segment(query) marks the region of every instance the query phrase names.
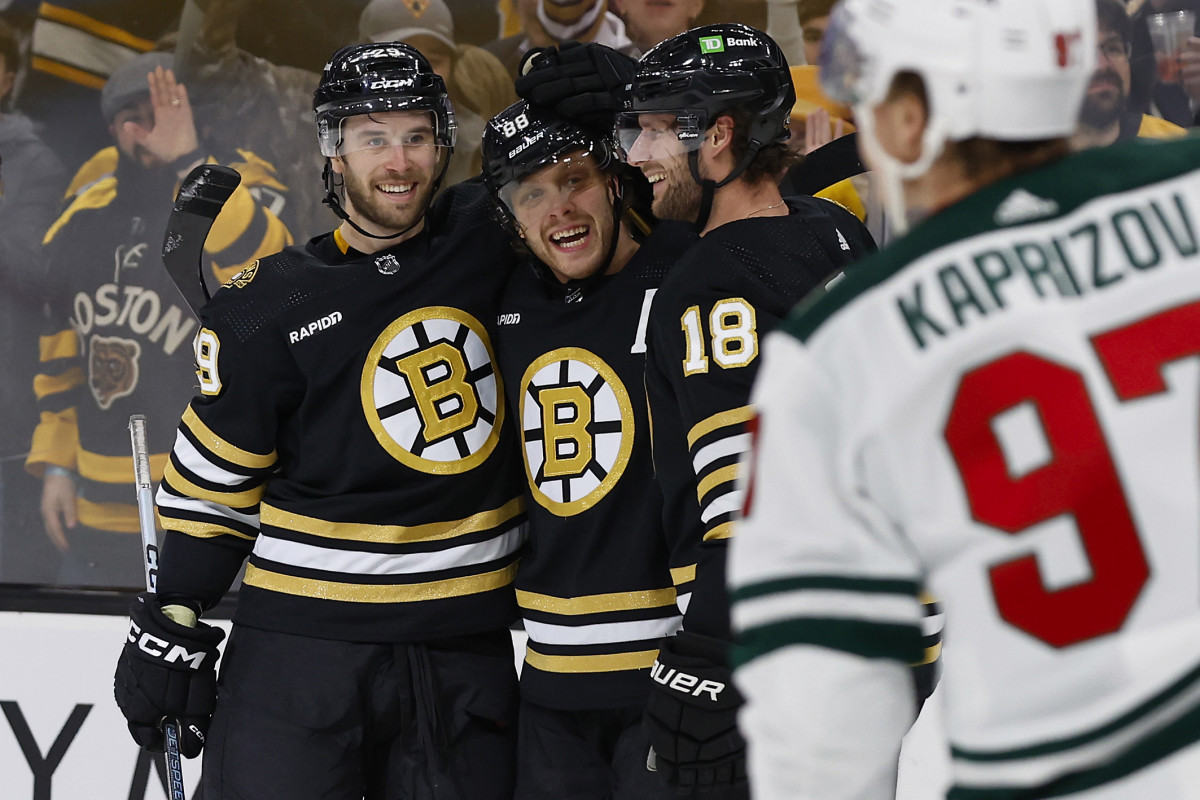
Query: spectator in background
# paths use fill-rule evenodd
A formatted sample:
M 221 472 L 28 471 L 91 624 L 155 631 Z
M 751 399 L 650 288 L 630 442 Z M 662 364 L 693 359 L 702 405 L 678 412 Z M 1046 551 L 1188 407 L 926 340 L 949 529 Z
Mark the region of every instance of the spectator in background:
M 1197 26 L 1200 26 L 1200 0 L 1135 0 L 1126 6 L 1132 17 L 1133 28 L 1131 37 L 1134 90 L 1131 94 L 1133 107 L 1147 110 L 1182 127 L 1190 127 L 1200 124 L 1200 39 L 1194 33 L 1183 56 L 1183 70 L 1180 83 L 1163 83 L 1158 80 L 1156 60 L 1147 25 L 1149 15 L 1184 10 L 1194 12 Z
M 36 413 L 29 388 L 36 368 L 36 335 L 42 323 L 43 292 L 41 239 L 57 214 L 66 177 L 60 161 L 35 133 L 30 119 L 17 113 L 0 113 L 0 269 L 0 281 L 5 289 L 0 294 L 0 365 L 5 379 L 0 380 L 0 513 L 0 536 L 21 527 L 15 520 L 25 515 L 15 506 L 30 499 L 29 493 L 18 488 L 26 477 L 19 474 L 19 462 L 27 451 Z M 18 39 L 14 29 L 0 19 L 0 103 L 5 103 L 11 93 L 19 63 Z M 6 542 L 0 537 L 0 564 L 9 578 L 15 577 L 3 552 Z M 5 526 L 5 517 L 13 524 Z
M 487 45 L 485 49 L 497 56 L 514 79 L 522 58 L 530 49 L 540 46 L 551 46 L 568 41 L 593 42 L 607 46 L 636 59 L 642 53 L 627 34 L 624 21 L 607 8 L 609 0 L 516 0 L 525 27 L 522 33 L 499 39 Z
M 33 381 L 42 417 L 34 432 L 26 469 L 43 480 L 41 509 L 47 535 L 64 556 L 59 582 L 69 585 L 140 586 L 144 580 L 137 542 L 139 530 L 126 421 L 133 412 L 148 415 L 152 477 L 161 479 L 179 408 L 191 397 L 195 380 L 190 346 L 198 325 L 169 279 L 159 255 L 178 180 L 209 156 L 198 135 L 187 91 L 170 72 L 171 54 L 147 52 L 114 71 L 101 93 L 102 110 L 118 152 L 115 170 L 83 191 L 46 233 L 51 321 L 40 343 L 41 373 Z M 222 283 L 246 264 L 292 243 L 287 227 L 252 198 L 250 189 L 267 171 L 260 160 L 241 153 L 263 173 L 257 176 L 249 169 L 212 228 L 206 255 L 214 279 Z
M 442 186 L 449 186 L 478 174 L 481 168 L 480 147 L 485 121 L 516 101 L 511 79 L 495 56 L 480 48 L 456 43 L 451 11 L 444 0 L 371 0 L 360 17 L 359 36 L 363 42 L 399 41 L 411 45 L 429 60 L 434 71 L 444 79 L 454 108 L 458 128 L 457 142 Z
M 696 21 L 704 7 L 704 0 L 612 0 L 612 8 L 624 22 L 627 35 L 639 51 L 645 52 L 660 42 L 694 27 Z
M 1186 130 L 1160 118 L 1144 114 L 1130 106 L 1132 35 L 1132 25 L 1121 0 L 1096 0 L 1098 34 L 1097 39 L 1097 62 L 1087 89 L 1080 117 L 1079 129 L 1070 142 L 1075 150 L 1107 145 L 1135 138 L 1170 138 L 1184 135 Z
M 788 145 L 793 151 L 804 155 L 856 129 L 851 122 L 852 113 L 849 108 L 830 99 L 820 88 L 817 66 L 802 65 L 790 67 L 790 71 L 797 98 L 789 118 L 789 127 L 791 134 Z
M 111 0 L 101 3 L 85 0 L 60 0 L 38 4 L 31 37 L 31 62 L 17 102 L 20 109 L 42 127 L 43 138 L 71 173 L 108 141 L 107 124 L 99 112 L 99 92 L 114 70 L 135 56 L 153 49 L 155 40 L 177 27 L 184 0 Z
M 805 63 L 811 65 L 817 65 L 825 32 L 828 26 L 830 14 L 837 0 L 801 0 L 798 4 L 798 13 L 804 44 Z
M 830 99 L 819 86 L 816 66 L 802 65 L 789 67 L 796 98 L 788 120 L 790 135 L 787 148 L 798 154 L 806 155 L 855 130 L 855 126 L 850 121 L 852 114 L 851 109 Z M 867 187 L 867 175 L 856 179 L 857 185 L 850 179 L 841 180 L 812 194 L 832 200 L 853 213 L 861 221 L 867 221 L 867 211 L 862 195 Z M 802 193 L 793 184 L 793 175 L 803 167 L 802 163 L 787 171 L 780 182 L 780 193 L 785 196 Z

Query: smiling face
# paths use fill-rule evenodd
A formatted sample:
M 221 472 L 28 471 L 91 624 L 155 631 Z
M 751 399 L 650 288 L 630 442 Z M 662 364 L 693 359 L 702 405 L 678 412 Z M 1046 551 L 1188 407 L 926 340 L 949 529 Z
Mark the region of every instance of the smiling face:
M 350 117 L 342 123 L 340 155 L 331 158 L 332 168 L 344 178 L 347 212 L 356 223 L 375 234 L 386 235 L 410 228 L 424 213 L 434 189 L 433 183 L 448 155 L 448 148 L 436 145 L 431 112 L 421 111 L 396 111 Z
M 701 188 L 692 177 L 688 161 L 688 149 L 677 136 L 677 116 L 671 113 L 644 113 L 636 116 L 640 129 L 622 134 L 623 142 L 636 133 L 636 139 L 627 147 L 628 163 L 640 169 L 652 185 L 653 197 L 652 211 L 658 218 L 691 221 L 695 220 L 699 214 L 701 202 Z
M 611 176 L 598 168 L 592 157 L 578 152 L 573 157 L 565 156 L 504 187 L 500 197 L 516 219 L 527 247 L 562 282 L 589 277 L 604 267 L 615 233 Z

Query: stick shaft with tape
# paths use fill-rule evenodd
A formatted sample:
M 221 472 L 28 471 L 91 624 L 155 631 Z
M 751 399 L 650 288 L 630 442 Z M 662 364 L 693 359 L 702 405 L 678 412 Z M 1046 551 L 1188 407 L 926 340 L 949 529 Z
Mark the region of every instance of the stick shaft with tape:
M 129 423 L 136 485 L 139 526 L 142 541 L 146 587 L 148 592 L 157 592 L 158 549 L 153 500 L 153 490 L 146 431 L 146 417 L 138 414 L 130 417 Z M 179 749 L 179 722 L 164 718 L 163 725 L 167 771 L 168 795 L 171 800 L 186 800 L 182 771 L 182 762 Z

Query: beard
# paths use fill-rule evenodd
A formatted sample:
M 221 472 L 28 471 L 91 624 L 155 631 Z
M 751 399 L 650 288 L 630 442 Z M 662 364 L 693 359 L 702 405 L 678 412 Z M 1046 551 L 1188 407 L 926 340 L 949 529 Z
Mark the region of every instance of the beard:
M 389 232 L 403 231 L 415 225 L 425 213 L 430 202 L 433 189 L 433 175 L 407 172 L 403 175 L 388 175 L 377 181 L 367 177 L 361 177 L 348 169 L 343 173 L 344 191 L 354 211 L 365 220 Z M 374 189 L 375 182 L 392 183 L 415 182 L 413 202 L 400 207 L 391 204 Z M 435 168 L 435 174 L 440 168 L 440 162 Z
M 702 197 L 702 189 L 692 177 L 686 156 L 665 163 L 666 173 L 666 187 L 660 197 L 656 197 L 652 206 L 652 211 L 657 218 L 693 222 L 698 218 Z
M 1115 96 L 1111 99 L 1107 97 L 1102 98 L 1091 94 L 1086 95 L 1080 114 L 1080 123 L 1086 127 L 1102 131 L 1118 121 L 1125 110 L 1128 98 L 1126 90 L 1118 75 L 1110 71 L 1095 75 L 1093 80 L 1104 78 L 1111 82 L 1116 88 Z

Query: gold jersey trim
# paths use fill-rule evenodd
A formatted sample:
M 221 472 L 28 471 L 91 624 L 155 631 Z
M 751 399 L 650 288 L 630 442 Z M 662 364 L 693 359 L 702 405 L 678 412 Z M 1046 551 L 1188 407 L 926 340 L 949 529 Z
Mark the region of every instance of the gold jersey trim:
M 748 422 L 755 415 L 752 406 L 744 406 L 717 413 L 701 421 L 692 427 L 688 434 L 687 439 L 689 450 L 701 438 L 709 433 L 720 428 Z
M 924 657 L 919 661 L 910 666 L 922 666 L 931 664 L 939 659 L 942 646 L 942 642 L 939 642 L 926 648 L 925 649 Z
M 257 454 L 238 447 L 228 442 L 210 430 L 194 411 L 193 407 L 189 405 L 183 415 L 181 422 L 210 452 L 225 460 L 248 469 L 265 469 L 271 467 L 277 459 L 277 453 L 273 450 L 268 454 Z
M 98 482 L 116 484 L 131 484 L 135 482 L 135 476 L 132 456 L 108 456 L 81 449 L 77 452 L 77 470 L 81 477 Z M 169 458 L 167 452 L 149 455 L 152 481 L 160 481 Z
M 265 503 L 260 506 L 260 517 L 263 524 L 332 539 L 361 542 L 392 544 L 438 541 L 499 527 L 524 512 L 524 497 L 517 497 L 497 509 L 479 513 L 463 519 L 412 526 L 390 525 L 330 521 L 286 511 Z
M 292 595 L 319 599 L 373 604 L 422 602 L 477 594 L 508 586 L 514 580 L 519 562 L 515 561 L 502 569 L 477 575 L 419 583 L 394 585 L 360 584 L 294 577 L 262 569 L 251 565 L 247 566 L 244 581 L 246 585 Z
M 39 337 L 39 360 L 44 363 L 63 358 L 77 357 L 80 355 L 79 338 L 74 329 L 68 328 L 51 335 Z
M 80 496 L 77 502 L 78 519 L 81 524 L 98 530 L 123 533 L 139 533 L 140 525 L 136 505 L 116 503 L 94 503 Z
M 87 32 L 95 36 L 144 52 L 154 49 L 154 42 L 134 35 L 120 28 L 99 21 L 80 12 L 43 2 L 38 9 L 39 17 L 61 23 Z
M 734 535 L 735 529 L 735 523 L 731 521 L 723 523 L 712 528 L 705 533 L 703 537 L 703 541 L 708 541 L 728 539 Z
M 116 177 L 108 176 L 91 185 L 87 190 L 73 200 L 67 208 L 51 226 L 44 235 L 42 241 L 43 245 L 48 245 L 54 238 L 60 229 L 67 224 L 76 212 L 83 210 L 105 208 L 115 199 L 117 191 Z
M 249 508 L 259 503 L 265 491 L 265 484 L 261 484 L 245 490 L 237 491 L 207 489 L 192 482 L 178 472 L 173 464 L 166 463 L 165 476 L 171 487 L 180 493 L 192 498 L 233 508 Z
M 532 667 L 546 672 L 563 673 L 585 673 L 608 672 L 643 669 L 650 668 L 658 655 L 658 649 L 616 654 L 567 656 L 542 654 L 527 646 L 525 662 Z
M 702 501 L 702 498 L 710 491 L 717 486 L 737 479 L 739 467 L 738 463 L 734 463 L 708 473 L 697 485 L 697 498 Z
M 30 64 L 32 69 L 49 74 L 70 82 L 94 89 L 102 89 L 107 80 L 81 69 L 57 62 L 41 56 L 33 55 Z
M 66 392 L 76 387 L 84 384 L 85 380 L 82 368 L 74 367 L 58 375 L 52 375 L 39 374 L 34 377 L 33 386 L 36 397 L 39 401 L 50 395 Z
M 520 590 L 516 592 L 518 605 L 524 609 L 562 615 L 576 615 L 655 608 L 674 605 L 676 601 L 676 594 L 673 587 L 669 588 L 629 592 L 621 592 L 582 596 L 573 598 L 562 598 Z
M 671 568 L 670 572 L 673 583 L 677 586 L 689 582 L 694 581 L 696 577 L 697 567 L 696 563 L 683 567 Z
M 176 531 L 197 538 L 213 538 L 223 535 L 228 535 L 252 542 L 255 538 L 240 531 L 209 521 L 198 521 L 175 518 L 164 515 L 159 511 L 157 515 L 159 526 L 165 530 Z

